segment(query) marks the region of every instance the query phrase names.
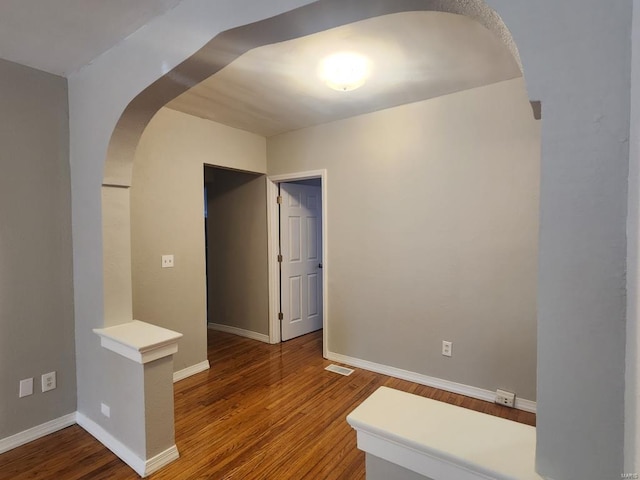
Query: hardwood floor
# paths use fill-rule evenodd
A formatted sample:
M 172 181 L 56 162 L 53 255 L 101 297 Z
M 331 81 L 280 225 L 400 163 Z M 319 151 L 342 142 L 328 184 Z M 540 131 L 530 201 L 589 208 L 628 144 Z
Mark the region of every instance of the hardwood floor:
M 325 371 L 324 367 L 332 363 L 322 358 L 322 334 L 318 332 L 278 345 L 270 345 L 220 332 L 208 331 L 211 369 L 175 384 L 176 440 L 181 458 L 148 478 L 155 480 L 184 479 L 350 479 L 365 479 L 364 454 L 356 448 L 355 433 L 345 421 L 345 416 L 376 389 L 383 385 L 532 425 L 536 424 L 535 415 L 358 369 L 348 377 Z M 80 427 L 73 426 L 0 455 L 0 480 L 38 479 L 113 480 L 139 478 L 133 471 Z

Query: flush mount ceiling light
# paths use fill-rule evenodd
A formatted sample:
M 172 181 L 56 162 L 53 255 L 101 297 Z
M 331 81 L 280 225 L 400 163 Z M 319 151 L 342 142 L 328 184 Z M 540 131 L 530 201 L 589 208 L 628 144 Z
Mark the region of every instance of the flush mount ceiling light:
M 320 62 L 319 69 L 319 76 L 324 83 L 331 88 L 338 91 L 349 91 L 357 89 L 365 83 L 370 73 L 370 62 L 366 56 L 353 52 L 340 52 L 331 55 L 325 58 Z

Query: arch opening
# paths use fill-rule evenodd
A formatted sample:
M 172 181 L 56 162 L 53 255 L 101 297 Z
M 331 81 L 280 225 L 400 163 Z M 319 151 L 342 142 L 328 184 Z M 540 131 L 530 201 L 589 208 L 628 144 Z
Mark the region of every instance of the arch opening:
M 502 20 L 480 0 L 476 2 L 441 2 L 435 1 L 379 2 L 375 5 L 368 5 L 364 2 L 342 7 L 338 2 L 321 1 L 277 17 L 220 34 L 192 57 L 152 84 L 129 104 L 119 120 L 110 142 L 106 161 L 103 188 L 103 212 L 105 308 L 105 324 L 109 325 L 133 318 L 131 274 L 131 249 L 127 244 L 131 235 L 130 202 L 130 189 L 133 179 L 133 164 L 136 151 L 143 133 L 156 113 L 169 102 L 253 49 L 357 21 L 395 13 L 414 11 L 432 11 L 466 16 L 481 24 L 504 42 L 521 70 L 520 60 L 514 43 Z M 537 108 L 532 104 L 534 114 Z

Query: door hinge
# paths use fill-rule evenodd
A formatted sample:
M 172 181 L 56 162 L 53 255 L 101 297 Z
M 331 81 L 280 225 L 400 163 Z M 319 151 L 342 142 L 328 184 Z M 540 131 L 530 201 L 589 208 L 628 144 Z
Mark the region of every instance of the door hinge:
M 283 257 L 280 253 L 277 257 L 277 261 L 280 263 L 282 263 L 283 259 Z
M 278 318 L 279 320 L 283 320 L 284 317 L 282 312 L 279 312 L 278 314 Z
M 277 202 L 278 204 L 282 204 L 282 197 L 283 196 L 279 195 L 277 197 Z

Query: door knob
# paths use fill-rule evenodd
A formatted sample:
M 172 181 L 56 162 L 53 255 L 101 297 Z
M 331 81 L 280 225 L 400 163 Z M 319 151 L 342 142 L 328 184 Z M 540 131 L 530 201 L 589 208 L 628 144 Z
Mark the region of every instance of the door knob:
M 318 266 L 318 268 L 322 269 L 323 268 L 323 264 L 321 263 L 319 263 Z

